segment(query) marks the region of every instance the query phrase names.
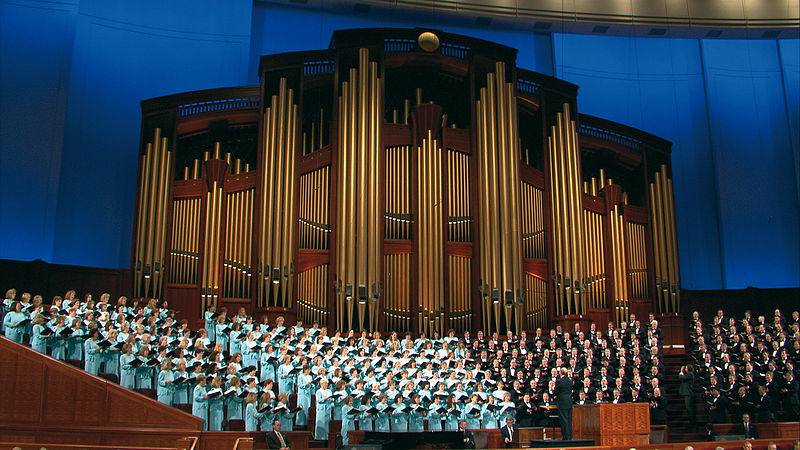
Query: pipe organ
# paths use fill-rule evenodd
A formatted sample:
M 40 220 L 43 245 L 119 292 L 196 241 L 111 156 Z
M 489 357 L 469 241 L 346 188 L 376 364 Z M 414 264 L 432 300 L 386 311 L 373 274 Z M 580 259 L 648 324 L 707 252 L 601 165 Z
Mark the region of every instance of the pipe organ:
M 593 321 L 623 321 L 632 312 L 678 313 L 680 281 L 669 143 L 645 132 L 579 113 L 576 85 L 515 67 L 516 50 L 494 43 L 433 30 L 439 38 L 437 46 L 417 43 L 421 30 L 371 29 L 335 31 L 330 49 L 263 56 L 260 66 L 261 85 L 182 93 L 144 101 L 134 235 L 131 262 L 136 297 L 164 297 L 188 319 L 199 321 L 207 307 L 244 308 L 257 315 L 282 316 L 339 330 L 380 330 L 423 334 L 474 331 L 505 333 Z

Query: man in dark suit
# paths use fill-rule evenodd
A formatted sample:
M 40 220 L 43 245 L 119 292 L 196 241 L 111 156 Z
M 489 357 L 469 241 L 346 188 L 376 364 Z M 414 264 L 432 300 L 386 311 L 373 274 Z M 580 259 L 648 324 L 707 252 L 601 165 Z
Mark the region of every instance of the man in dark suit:
M 695 382 L 694 370 L 692 366 L 682 366 L 680 373 L 680 383 L 679 394 L 683 397 L 688 416 L 690 428 L 695 430 L 696 426 L 696 417 L 695 394 L 694 386 Z
M 721 395 L 718 389 L 714 388 L 712 391 L 712 396 L 708 404 L 708 409 L 709 421 L 715 424 L 726 423 L 727 419 L 727 413 L 728 405 L 726 397 Z
M 560 376 L 556 384 L 555 392 L 557 397 L 557 405 L 561 431 L 563 440 L 572 440 L 572 417 L 573 395 L 573 384 L 572 379 L 568 376 L 568 372 L 566 368 L 562 368 Z
M 738 426 L 734 434 L 743 435 L 745 439 L 758 439 L 758 432 L 756 427 L 750 420 L 750 416 L 747 412 L 742 415 L 742 422 Z
M 273 430 L 266 434 L 266 443 L 268 449 L 274 449 L 287 450 L 290 448 L 288 439 L 281 433 L 281 426 L 279 420 L 273 420 Z
M 501 428 L 501 435 L 506 448 L 512 448 L 514 439 L 514 418 L 509 415 L 506 419 L 506 425 Z
M 474 449 L 475 445 L 474 438 L 472 432 L 466 428 L 467 424 L 465 420 L 459 420 L 459 430 L 461 434 L 463 444 L 465 449 Z

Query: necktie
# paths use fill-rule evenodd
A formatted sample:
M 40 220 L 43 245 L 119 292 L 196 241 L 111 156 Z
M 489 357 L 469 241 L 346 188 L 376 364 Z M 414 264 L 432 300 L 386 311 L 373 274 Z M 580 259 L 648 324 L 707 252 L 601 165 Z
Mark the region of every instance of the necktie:
M 281 447 L 287 447 L 284 439 L 282 435 L 282 433 L 276 431 L 276 433 L 278 436 L 279 440 L 281 444 Z

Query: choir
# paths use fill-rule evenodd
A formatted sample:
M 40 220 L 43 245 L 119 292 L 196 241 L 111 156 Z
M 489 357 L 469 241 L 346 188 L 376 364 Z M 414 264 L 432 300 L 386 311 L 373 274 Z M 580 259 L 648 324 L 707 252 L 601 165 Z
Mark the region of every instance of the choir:
M 794 311 L 788 320 L 777 308 L 769 321 L 763 316 L 754 317 L 750 311 L 746 311 L 743 318 L 728 317 L 720 308 L 709 324 L 704 323 L 697 311 L 693 312 L 690 324 L 690 335 L 692 342 L 692 354 L 696 363 L 697 382 L 702 390 L 709 422 L 717 423 L 738 422 L 746 412 L 759 422 L 786 421 L 797 421 L 800 416 L 798 397 L 797 365 L 800 360 L 800 312 Z
M 272 325 L 264 318 L 258 322 L 241 308 L 232 318 L 224 308 L 210 308 L 204 314 L 205 329 L 191 330 L 185 320 L 176 321 L 166 302 L 149 301 L 141 303 L 121 297 L 112 306 L 106 293 L 95 303 L 90 294 L 78 301 L 73 290 L 46 306 L 24 294 L 17 302 L 15 290 L 9 290 L 3 303 L 3 333 L 20 343 L 26 335 L 34 349 L 58 359 L 80 361 L 88 373 L 117 375 L 121 387 L 143 390 L 167 405 L 184 405 L 205 421 L 205 430 L 229 430 L 233 421 L 242 421 L 246 431 L 271 430 L 276 419 L 284 430 L 313 425 L 314 439 L 328 439 L 330 420 L 341 420 L 344 443 L 350 430 L 361 429 L 381 431 L 457 430 L 459 421 L 466 420 L 468 428 L 497 428 L 512 416 L 519 426 L 553 426 L 556 371 L 566 367 L 575 385 L 575 403 L 612 402 L 650 402 L 657 418 L 666 405 L 663 390 L 662 332 L 653 316 L 643 323 L 635 318 L 602 331 L 592 324 L 589 330 L 538 329 L 531 335 L 467 333 L 459 337 L 451 330 L 444 338 L 435 333 L 431 337 L 349 331 L 330 333 L 318 324 L 287 326 L 281 317 Z M 779 330 L 773 337 L 755 341 L 752 348 L 766 348 L 749 367 L 764 362 L 790 374 L 799 353 L 796 312 L 790 335 Z M 739 365 L 727 362 L 725 345 L 736 336 L 735 326 L 718 325 L 715 317 L 712 364 L 704 367 L 711 379 L 718 371 L 739 376 Z M 706 333 L 697 316 L 692 324 L 701 345 Z M 702 344 L 701 361 L 708 361 L 709 347 Z

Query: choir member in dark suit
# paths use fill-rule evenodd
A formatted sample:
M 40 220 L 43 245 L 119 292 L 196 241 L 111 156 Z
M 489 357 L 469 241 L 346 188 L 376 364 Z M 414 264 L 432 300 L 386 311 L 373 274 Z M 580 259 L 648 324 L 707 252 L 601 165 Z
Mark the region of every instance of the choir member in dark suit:
M 735 434 L 743 435 L 745 439 L 758 439 L 758 432 L 756 427 L 750 420 L 750 414 L 746 413 L 742 415 L 742 420 L 738 425 L 736 429 Z
M 506 424 L 501 429 L 501 436 L 506 448 L 512 448 L 514 439 L 514 419 L 511 415 L 506 418 Z
M 465 420 L 461 420 L 459 423 L 459 430 L 461 434 L 462 441 L 465 449 L 474 449 L 475 445 L 474 438 L 472 432 L 466 428 L 467 424 Z
M 573 394 L 573 384 L 572 379 L 568 376 L 568 372 L 566 368 L 562 368 L 560 377 L 556 383 L 556 391 L 558 412 L 563 440 L 572 440 L 572 416 Z
M 288 440 L 285 435 L 281 432 L 281 425 L 279 420 L 273 420 L 273 430 L 266 434 L 266 443 L 268 449 L 274 449 L 287 450 L 290 448 Z

